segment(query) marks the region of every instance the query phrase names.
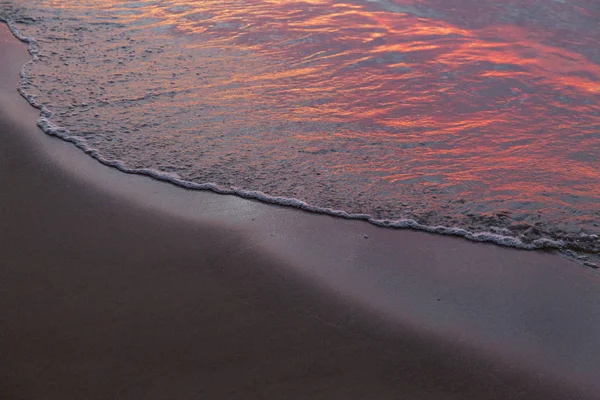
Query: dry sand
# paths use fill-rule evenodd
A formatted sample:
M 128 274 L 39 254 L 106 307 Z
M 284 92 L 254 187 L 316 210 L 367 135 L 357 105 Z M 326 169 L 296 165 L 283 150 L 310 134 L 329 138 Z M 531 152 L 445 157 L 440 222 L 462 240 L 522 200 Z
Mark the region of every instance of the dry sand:
M 16 94 L 19 67 L 29 58 L 24 48 L 0 25 L 0 399 L 574 399 L 600 399 L 600 275 L 550 253 L 519 251 L 418 232 L 386 230 L 359 221 L 347 221 L 210 193 L 188 191 L 144 177 L 128 175 L 101 165 L 70 145 L 43 134 L 34 124 L 38 113 Z

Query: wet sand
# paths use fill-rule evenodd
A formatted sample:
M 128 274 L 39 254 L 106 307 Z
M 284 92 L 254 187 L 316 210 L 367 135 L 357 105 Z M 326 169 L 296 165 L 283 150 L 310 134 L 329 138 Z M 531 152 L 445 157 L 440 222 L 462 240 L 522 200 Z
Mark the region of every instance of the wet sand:
M 35 125 L 37 114 L 16 92 L 19 66 L 29 59 L 24 47 L 0 25 L 0 307 L 0 399 L 7 399 L 414 399 L 599 399 L 600 275 L 550 253 L 519 251 L 417 232 L 380 229 L 360 221 L 346 221 L 214 194 L 188 191 L 143 177 L 123 174 L 97 163 L 70 145 L 43 134 Z

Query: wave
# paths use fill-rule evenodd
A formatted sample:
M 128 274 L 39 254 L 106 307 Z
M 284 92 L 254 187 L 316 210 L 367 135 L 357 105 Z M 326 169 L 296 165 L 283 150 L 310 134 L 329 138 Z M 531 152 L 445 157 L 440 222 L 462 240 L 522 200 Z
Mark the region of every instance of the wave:
M 233 195 L 270 204 L 291 207 L 309 212 L 323 214 L 347 219 L 362 220 L 381 227 L 401 229 L 410 229 L 432 233 L 461 237 L 472 241 L 493 243 L 498 245 L 526 250 L 545 249 L 559 250 L 569 257 L 585 261 L 588 257 L 573 250 L 575 246 L 560 239 L 545 237 L 540 237 L 533 240 L 525 240 L 508 234 L 506 229 L 495 228 L 488 231 L 475 231 L 453 226 L 433 225 L 424 224 L 412 219 L 380 219 L 365 213 L 352 213 L 337 209 L 316 206 L 300 199 L 278 196 L 273 196 L 257 190 L 249 190 L 236 187 L 224 187 L 212 182 L 197 183 L 184 179 L 177 174 L 166 172 L 151 168 L 131 168 L 125 161 L 106 158 L 100 150 L 90 145 L 86 139 L 76 135 L 68 129 L 57 125 L 52 122 L 52 112 L 45 106 L 37 102 L 35 96 L 22 89 L 33 79 L 27 73 L 26 66 L 38 60 L 40 52 L 36 40 L 21 34 L 15 23 L 27 23 L 33 20 L 23 17 L 11 19 L 0 15 L 0 20 L 6 23 L 15 37 L 26 44 L 32 57 L 21 69 L 21 81 L 18 89 L 20 94 L 34 107 L 40 110 L 40 117 L 37 124 L 46 134 L 57 137 L 72 144 L 104 165 L 114 168 L 126 173 L 146 176 L 158 180 L 168 182 L 186 189 L 209 191 L 219 194 L 228 195 Z M 597 265 L 586 260 L 585 264 L 592 267 Z M 581 234 L 595 239 L 594 235 Z

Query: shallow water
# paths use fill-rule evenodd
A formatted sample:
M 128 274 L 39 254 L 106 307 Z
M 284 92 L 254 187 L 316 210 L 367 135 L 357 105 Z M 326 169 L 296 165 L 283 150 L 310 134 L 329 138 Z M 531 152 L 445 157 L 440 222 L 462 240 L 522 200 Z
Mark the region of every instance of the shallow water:
M 524 247 L 559 247 L 593 255 L 600 253 L 600 55 L 600 4 L 587 0 L 505 0 L 355 1 L 229 0 L 123 2 L 119 1 L 16 0 L 0 12 L 22 36 L 31 38 L 36 60 L 24 68 L 23 94 L 45 110 L 42 126 L 49 132 L 69 137 L 105 161 L 115 160 L 123 170 L 148 169 L 159 171 L 168 179 L 202 184 L 209 182 L 238 192 L 259 191 L 269 196 L 302 200 L 293 204 L 323 211 L 330 209 L 363 215 L 377 223 L 410 226 Z

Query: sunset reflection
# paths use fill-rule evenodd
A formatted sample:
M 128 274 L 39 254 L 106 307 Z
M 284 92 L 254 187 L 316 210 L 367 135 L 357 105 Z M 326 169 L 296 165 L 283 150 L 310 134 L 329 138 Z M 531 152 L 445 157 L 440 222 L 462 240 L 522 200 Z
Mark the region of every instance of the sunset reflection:
M 322 206 L 372 214 L 378 218 L 411 218 L 430 224 L 460 223 L 469 228 L 535 226 L 542 230 L 598 233 L 600 194 L 600 140 L 600 34 L 598 9 L 587 2 L 545 2 L 542 10 L 535 1 L 490 1 L 394 0 L 337 2 L 328 0 L 196 1 L 146 2 L 143 8 L 117 0 L 74 2 L 59 0 L 46 2 L 56 9 L 82 13 L 97 26 L 115 22 L 114 46 L 107 60 L 85 53 L 111 80 L 102 83 L 105 91 L 85 99 L 88 104 L 106 102 L 93 112 L 106 116 L 108 130 L 130 125 L 132 120 L 110 107 L 120 101 L 140 99 L 135 106 L 149 119 L 157 111 L 176 119 L 140 140 L 133 135 L 120 139 L 123 149 L 138 145 L 149 136 L 175 132 L 176 142 L 164 144 L 188 167 L 175 170 L 181 177 L 194 181 L 211 180 L 223 185 L 264 191 L 270 195 L 294 197 Z M 294 179 L 269 181 L 283 169 L 295 175 Z M 168 93 L 171 100 L 149 99 L 147 94 Z M 56 116 L 64 125 L 74 124 L 73 115 Z M 202 163 L 192 150 L 203 140 Z M 136 156 L 140 166 L 155 156 Z M 126 152 L 111 146 L 115 158 Z M 112 61 L 124 58 L 131 61 L 122 65 Z M 145 79 L 119 79 L 127 74 Z

